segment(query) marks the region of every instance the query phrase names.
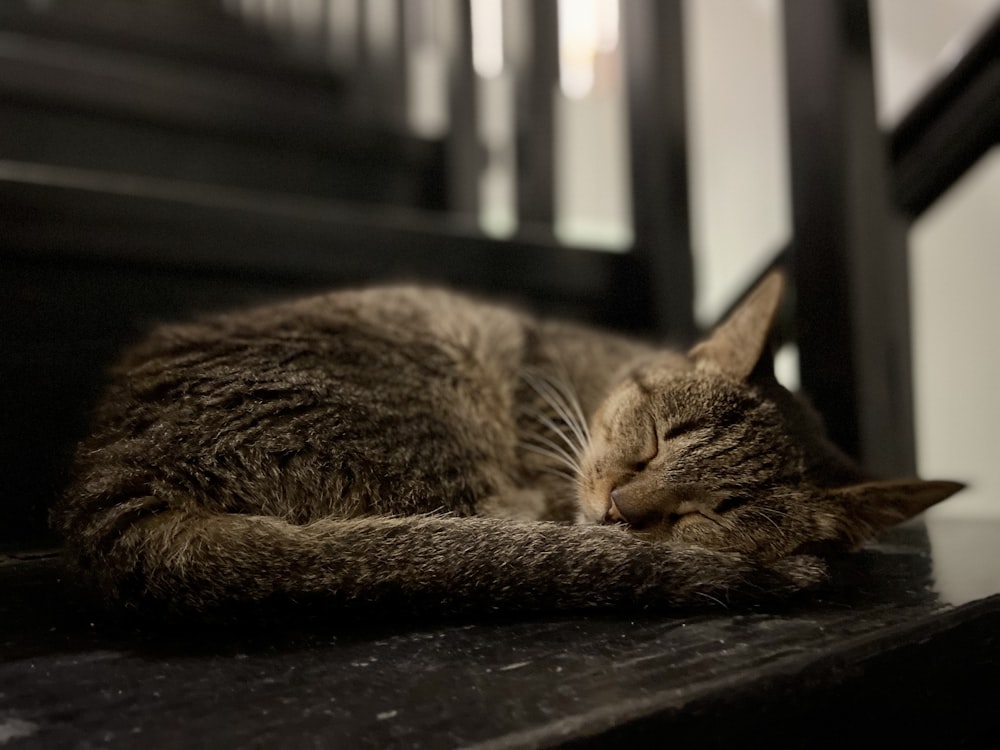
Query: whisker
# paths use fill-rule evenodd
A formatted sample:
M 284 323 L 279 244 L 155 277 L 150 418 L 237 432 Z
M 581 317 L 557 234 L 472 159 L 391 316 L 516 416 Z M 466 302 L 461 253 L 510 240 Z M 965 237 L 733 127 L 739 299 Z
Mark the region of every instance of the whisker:
M 583 449 L 569 438 L 564 431 L 560 429 L 558 424 L 548 417 L 542 414 L 537 414 L 536 417 L 539 422 L 557 435 L 570 450 L 573 456 L 578 460 L 582 454 Z
M 561 405 L 561 415 L 573 431 L 582 449 L 589 443 L 589 429 L 576 396 L 570 388 L 566 380 L 562 378 L 546 378 L 544 381 L 552 397 L 553 406 L 556 406 L 557 402 Z
M 779 532 L 781 532 L 781 527 L 768 514 L 764 508 L 751 508 L 746 512 L 750 515 L 761 517 L 767 521 Z
M 772 507 L 751 506 L 747 510 L 752 512 L 769 514 L 781 517 L 793 517 L 792 513 L 784 511 Z
M 697 595 L 703 597 L 712 601 L 719 605 L 725 609 L 729 609 L 728 605 L 720 599 L 706 592 L 697 591 L 699 592 L 693 592 Z
M 570 385 L 568 376 L 566 376 L 564 371 L 563 377 L 553 378 L 550 381 L 553 387 L 557 389 L 562 395 L 565 403 L 569 405 L 573 410 L 577 418 L 577 424 L 579 425 L 588 445 L 591 440 L 591 436 L 588 423 L 576 392 Z
M 566 480 L 573 481 L 577 481 L 577 476 L 569 471 L 552 467 L 543 467 L 540 471 Z
M 537 414 L 531 415 L 550 431 L 555 433 L 555 436 L 562 440 L 563 446 L 543 434 L 538 432 L 532 434 L 531 437 L 557 451 L 570 459 L 575 465 L 579 464 L 580 455 L 576 452 L 575 447 L 558 428 L 554 422 L 543 415 Z
M 553 380 L 535 371 L 526 370 L 522 372 L 522 377 L 557 414 L 563 421 L 572 433 L 576 441 L 571 447 L 575 454 L 581 455 L 589 442 L 585 421 L 581 422 L 582 412 L 577 405 L 574 410 L 573 401 L 568 401 L 565 394 L 555 387 Z M 562 431 L 550 425 L 546 425 L 562 434 L 566 443 L 570 442 L 568 438 Z
M 562 441 L 566 443 L 574 455 L 581 455 L 585 446 L 580 442 L 582 438 L 578 427 L 573 423 L 572 418 L 563 405 L 551 401 L 548 394 L 541 390 L 537 390 L 543 399 L 555 411 L 557 416 L 566 427 L 561 427 L 553 420 L 545 417 L 541 412 L 534 412 L 532 416 L 550 430 L 557 433 Z M 570 431 L 568 435 L 566 428 Z
M 734 528 L 735 524 L 731 519 L 708 508 L 701 508 L 698 512 L 709 520 L 725 528 L 730 529 Z
M 767 514 L 762 514 L 764 519 L 768 521 L 780 534 L 782 528 L 771 518 Z
M 536 439 L 542 442 L 542 445 L 524 441 L 519 443 L 522 448 L 529 451 L 558 461 L 576 474 L 580 474 L 580 469 L 578 465 L 562 448 L 540 436 L 535 436 Z
M 794 514 L 771 507 L 763 507 L 755 509 L 758 510 L 770 513 L 776 515 L 784 517 L 792 517 Z
M 536 410 L 532 409 L 520 408 L 518 412 L 529 417 L 538 422 L 549 431 L 555 434 L 569 450 L 574 459 L 578 461 L 582 453 L 581 448 L 569 438 L 556 422 L 547 416 Z M 536 434 L 537 438 L 543 436 Z

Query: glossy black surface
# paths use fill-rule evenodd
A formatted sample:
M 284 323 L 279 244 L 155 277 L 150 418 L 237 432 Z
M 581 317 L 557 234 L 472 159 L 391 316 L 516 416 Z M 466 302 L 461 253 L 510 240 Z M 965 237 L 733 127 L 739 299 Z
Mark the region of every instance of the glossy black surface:
M 781 610 L 681 613 L 675 616 L 618 615 L 493 622 L 408 623 L 403 613 L 396 622 L 338 623 L 334 617 L 204 628 L 121 622 L 104 614 L 63 579 L 56 557 L 8 555 L 0 566 L 0 740 L 15 748 L 92 747 L 542 747 L 570 742 L 659 744 L 668 736 L 703 746 L 753 736 L 780 746 L 833 746 L 864 729 L 866 736 L 938 737 L 977 746 L 997 725 L 977 680 L 1000 678 L 1000 600 L 988 596 L 1000 592 L 1000 523 L 947 522 L 930 529 L 941 555 L 930 553 L 923 528 L 900 529 L 889 541 L 856 555 L 839 568 L 832 588 Z M 922 711 L 933 710 L 937 719 L 928 727 Z

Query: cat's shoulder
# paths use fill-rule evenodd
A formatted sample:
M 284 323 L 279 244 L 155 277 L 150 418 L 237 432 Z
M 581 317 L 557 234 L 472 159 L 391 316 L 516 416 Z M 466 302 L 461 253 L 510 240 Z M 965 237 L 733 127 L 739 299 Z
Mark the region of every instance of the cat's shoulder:
M 184 356 L 186 352 L 253 346 L 270 341 L 292 340 L 305 341 L 331 336 L 373 336 L 405 346 L 414 343 L 431 343 L 473 350 L 483 356 L 492 348 L 510 354 L 522 347 L 528 329 L 537 323 L 532 314 L 515 303 L 497 300 L 438 284 L 410 283 L 387 283 L 341 288 L 314 294 L 275 300 L 225 311 L 195 315 L 186 320 L 162 323 L 152 327 L 125 352 L 116 369 L 130 370 L 149 360 Z
M 261 321 L 290 318 L 329 315 L 355 317 L 359 320 L 384 321 L 394 319 L 419 321 L 424 319 L 452 317 L 458 315 L 474 319 L 499 315 L 526 319 L 531 317 L 529 311 L 517 303 L 434 283 L 406 283 L 400 282 L 368 285 L 335 289 L 324 293 L 294 299 L 255 309 L 247 316 Z M 237 313 L 228 315 L 228 319 L 238 321 L 241 315 Z

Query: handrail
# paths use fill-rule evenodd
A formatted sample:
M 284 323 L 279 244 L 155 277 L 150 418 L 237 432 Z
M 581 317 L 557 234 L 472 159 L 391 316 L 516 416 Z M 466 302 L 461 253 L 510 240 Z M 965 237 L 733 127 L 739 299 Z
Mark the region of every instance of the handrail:
M 941 75 L 889 134 L 888 146 L 893 168 L 893 186 L 896 203 L 912 220 L 920 215 L 992 147 L 1000 141 L 1000 11 L 998 11 L 945 73 Z

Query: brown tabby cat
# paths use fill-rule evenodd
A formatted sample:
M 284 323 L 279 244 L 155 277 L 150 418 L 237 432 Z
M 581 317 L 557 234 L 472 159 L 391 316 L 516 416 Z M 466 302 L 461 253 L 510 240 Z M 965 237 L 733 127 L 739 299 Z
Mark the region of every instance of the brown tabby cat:
M 569 323 L 549 321 L 445 291 L 407 286 L 341 292 L 159 329 L 124 358 L 96 415 L 94 433 L 78 448 L 74 482 L 53 516 L 79 571 L 115 603 L 155 604 L 183 612 L 211 610 L 220 604 L 318 599 L 340 607 L 401 606 L 432 612 L 674 606 L 779 596 L 816 584 L 826 573 L 817 548 L 848 548 L 950 496 L 962 486 L 953 482 L 875 481 L 865 477 L 826 441 L 814 417 L 774 380 L 765 349 L 784 281 L 773 274 L 709 337 L 684 355 Z

